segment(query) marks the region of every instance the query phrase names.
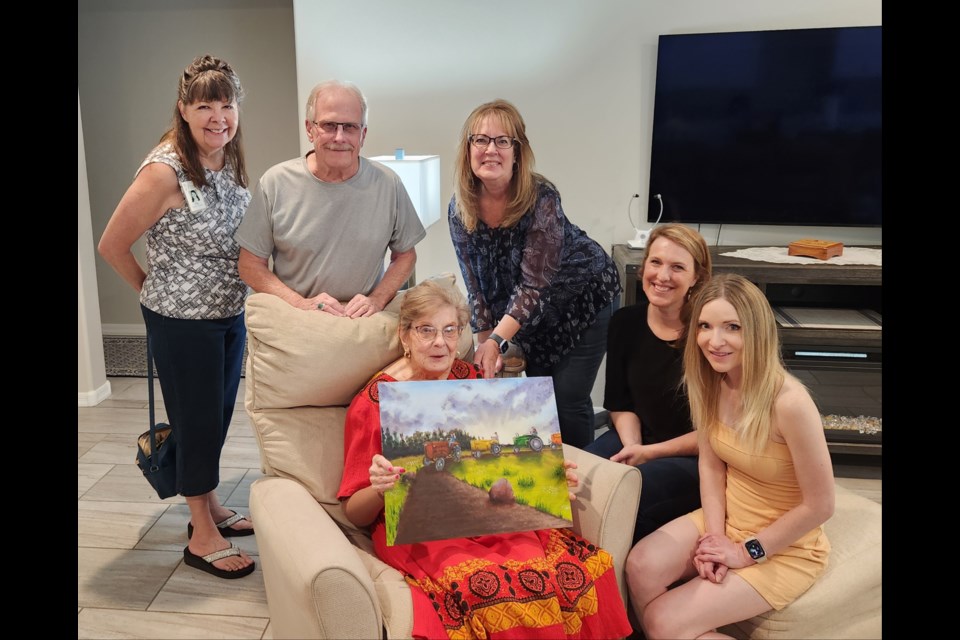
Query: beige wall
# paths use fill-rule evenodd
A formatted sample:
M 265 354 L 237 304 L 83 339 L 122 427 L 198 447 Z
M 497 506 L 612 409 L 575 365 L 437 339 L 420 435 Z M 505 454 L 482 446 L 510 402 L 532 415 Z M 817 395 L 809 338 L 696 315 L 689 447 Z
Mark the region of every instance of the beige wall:
M 297 40 L 298 82 L 301 104 L 314 82 L 331 77 L 354 81 L 365 91 L 370 105 L 369 131 L 363 153 L 368 156 L 392 153 L 395 147 L 404 147 L 408 154 L 440 154 L 444 208 L 451 197 L 453 157 L 460 128 L 472 108 L 485 101 L 500 97 L 515 102 L 525 119 L 539 170 L 558 185 L 567 216 L 606 248 L 633 238 L 635 232 L 627 218 L 627 204 L 633 192 L 641 194 L 639 202 L 646 203 L 658 34 L 882 24 L 881 0 L 594 0 L 487 0 L 481 4 L 466 2 L 359 0 L 349 3 L 351 16 L 368 16 L 353 30 L 326 29 L 330 3 L 294 0 Z M 723 226 L 723 243 L 781 243 L 800 237 L 827 237 L 849 243 L 881 243 L 880 230 Z M 417 277 L 443 271 L 459 273 L 444 216 L 418 247 Z M 634 203 L 633 219 L 646 219 L 645 204 Z M 703 234 L 711 241 L 717 225 L 704 225 Z
M 131 182 L 138 165 L 171 123 L 180 72 L 195 56 L 210 53 L 225 58 L 237 71 L 247 95 L 240 111 L 249 176 L 254 183 L 269 166 L 298 154 L 297 130 L 296 61 L 294 55 L 293 8 L 290 0 L 80 0 L 78 4 L 78 79 L 89 184 L 93 239 L 96 244 L 114 209 Z M 102 322 L 113 327 L 141 327 L 143 322 L 136 295 L 97 255 L 96 266 Z M 134 248 L 142 259 L 142 240 Z
M 487 0 L 481 4 L 457 0 L 386 0 L 188 1 L 80 0 L 78 14 L 79 86 L 84 119 L 94 238 L 98 238 L 140 161 L 162 132 L 172 113 L 176 74 L 197 52 L 217 52 L 235 65 L 249 95 L 242 111 L 251 176 L 307 147 L 302 125 L 306 95 L 314 83 L 332 77 L 358 82 L 370 101 L 370 127 L 363 154 L 369 156 L 393 153 L 394 147 L 404 147 L 408 154 L 440 154 L 444 204 L 452 193 L 453 154 L 462 122 L 475 105 L 500 96 L 516 103 L 525 117 L 540 171 L 558 185 L 567 215 L 606 248 L 634 237 L 626 212 L 631 193 L 640 193 L 645 204 L 658 34 L 882 24 L 882 0 Z M 723 244 L 784 243 L 798 237 L 827 237 L 851 244 L 882 244 L 881 230 L 723 226 Z M 97 266 L 103 323 L 141 323 L 135 296 L 100 260 Z M 448 271 L 459 274 L 444 215 L 418 247 L 417 277 Z M 599 405 L 603 386 L 602 370 L 593 397 Z M 704 224 L 703 234 L 712 241 L 717 227 Z M 633 219 L 647 215 L 634 204 Z
M 881 0 L 543 0 L 487 0 L 481 3 L 427 0 L 359 0 L 344 5 L 358 20 L 356 29 L 327 29 L 331 3 L 295 0 L 300 117 L 311 85 L 330 77 L 354 81 L 365 91 L 371 108 L 364 156 L 388 154 L 403 146 L 408 154 L 440 154 L 444 210 L 453 190 L 453 157 L 463 120 L 477 104 L 499 97 L 515 102 L 525 119 L 539 170 L 558 185 L 567 216 L 606 248 L 633 238 L 634 230 L 627 218 L 627 205 L 632 193 L 642 194 L 639 202 L 646 203 L 658 34 L 882 24 Z M 882 244 L 880 229 L 723 226 L 722 244 L 784 244 L 800 237 L 824 237 L 852 244 Z M 459 274 L 444 215 L 418 246 L 417 277 L 448 271 Z M 602 404 L 603 369 L 592 394 L 596 405 Z M 717 225 L 703 225 L 702 233 L 713 243 Z M 634 203 L 633 218 L 646 220 L 646 210 L 639 211 Z

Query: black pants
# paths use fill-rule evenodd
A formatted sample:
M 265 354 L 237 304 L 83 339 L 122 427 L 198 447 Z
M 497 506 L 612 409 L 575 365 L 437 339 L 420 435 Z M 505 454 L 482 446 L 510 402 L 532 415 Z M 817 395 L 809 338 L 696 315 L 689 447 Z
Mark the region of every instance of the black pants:
M 633 539 L 634 543 L 674 519 L 700 508 L 698 456 L 679 456 L 655 459 L 636 466 L 641 471 L 642 483 L 640 499 Z M 584 449 L 589 452 L 608 459 L 624 447 L 615 429 L 612 428 Z
M 526 373 L 527 377 L 548 376 L 553 378 L 559 425 L 563 442 L 582 449 L 594 440 L 594 413 L 591 392 L 604 356 L 606 352 L 608 327 L 611 316 L 619 306 L 619 297 L 600 312 L 594 322 L 583 335 L 579 343 L 557 363 L 551 366 L 541 366 L 528 362 Z
M 219 485 L 219 464 L 221 452 L 233 414 L 239 384 L 246 333 L 242 314 L 230 318 L 207 320 L 190 320 L 166 317 L 141 306 L 155 362 L 168 419 L 177 443 L 177 490 L 183 496 L 200 496 L 213 490 Z

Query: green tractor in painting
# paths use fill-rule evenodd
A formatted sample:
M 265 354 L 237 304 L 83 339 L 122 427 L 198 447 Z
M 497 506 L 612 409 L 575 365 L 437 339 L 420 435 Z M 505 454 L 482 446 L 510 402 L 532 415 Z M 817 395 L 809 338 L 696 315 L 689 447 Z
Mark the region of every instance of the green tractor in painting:
M 524 449 L 528 448 L 534 452 L 538 453 L 543 449 L 544 445 L 543 441 L 535 432 L 523 435 L 518 434 L 514 436 L 513 446 L 514 453 L 519 454 Z

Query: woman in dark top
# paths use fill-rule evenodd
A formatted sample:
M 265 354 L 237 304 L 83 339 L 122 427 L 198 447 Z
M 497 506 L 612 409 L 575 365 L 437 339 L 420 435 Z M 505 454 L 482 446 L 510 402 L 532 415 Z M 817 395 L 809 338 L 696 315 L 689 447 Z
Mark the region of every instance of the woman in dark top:
M 681 385 L 683 345 L 690 312 L 690 296 L 710 279 L 711 259 L 706 243 L 697 232 L 677 223 L 654 227 L 646 247 L 641 280 L 646 301 L 620 310 L 613 316 L 609 327 L 604 406 L 610 413 L 613 428 L 585 449 L 610 460 L 638 466 L 644 478 L 634 535 L 635 542 L 671 520 L 700 507 L 696 435 L 692 428 L 688 402 Z
M 512 339 L 527 355 L 527 376 L 552 376 L 563 442 L 582 448 L 593 440 L 593 407 L 590 393 L 606 348 L 607 327 L 621 291 L 617 269 L 607 252 L 565 217 L 556 187 L 533 170 L 534 158 L 520 113 L 510 102 L 498 100 L 478 106 L 467 119 L 462 130 L 456 167 L 457 185 L 448 210 L 451 236 L 469 296 L 472 328 L 479 338 L 474 360 L 490 378 L 503 366 L 500 356 Z

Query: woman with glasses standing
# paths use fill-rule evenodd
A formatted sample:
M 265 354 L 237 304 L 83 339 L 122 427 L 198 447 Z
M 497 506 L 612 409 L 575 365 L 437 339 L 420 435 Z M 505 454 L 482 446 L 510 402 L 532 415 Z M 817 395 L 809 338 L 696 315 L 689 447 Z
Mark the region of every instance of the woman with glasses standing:
M 558 190 L 548 179 L 533 171 L 534 157 L 520 112 L 508 101 L 498 100 L 478 106 L 467 119 L 462 130 L 456 162 L 456 189 L 448 210 L 450 233 L 470 298 L 472 328 L 479 338 L 474 360 L 486 377 L 492 377 L 502 365 L 501 355 L 512 340 L 521 347 L 527 359 L 527 376 L 552 376 L 558 407 L 559 421 L 563 442 L 582 448 L 593 441 L 594 413 L 590 394 L 606 349 L 608 322 L 618 305 L 621 288 L 615 264 L 607 253 L 564 215 Z
M 344 432 L 344 470 L 338 495 L 345 515 L 356 527 L 371 527 L 375 553 L 380 559 L 402 573 L 410 586 L 414 610 L 412 638 L 620 638 L 631 633 L 610 555 L 567 529 L 549 529 L 387 546 L 383 493 L 393 487 L 405 470 L 394 466 L 382 454 L 379 385 L 398 381 L 476 379 L 482 376 L 477 367 L 456 358 L 458 342 L 469 313 L 462 295 L 428 280 L 404 293 L 399 312 L 398 335 L 405 354 L 373 377 L 356 396 L 347 411 Z M 578 483 L 573 463 L 567 463 L 567 480 L 572 487 Z
M 254 534 L 253 525 L 247 518 L 221 505 L 217 495 L 220 455 L 232 417 L 239 383 L 246 335 L 243 312 L 247 290 L 238 273 L 239 246 L 232 237 L 251 200 L 241 144 L 239 103 L 244 95 L 238 77 L 227 62 L 209 55 L 196 58 L 181 74 L 172 125 L 141 165 L 108 223 L 97 247 L 106 261 L 138 293 L 166 409 L 177 446 L 177 489 L 190 508 L 184 563 L 222 578 L 238 578 L 254 572 L 254 560 L 224 538 Z M 139 263 L 130 248 L 144 234 L 146 238 L 146 271 Z

